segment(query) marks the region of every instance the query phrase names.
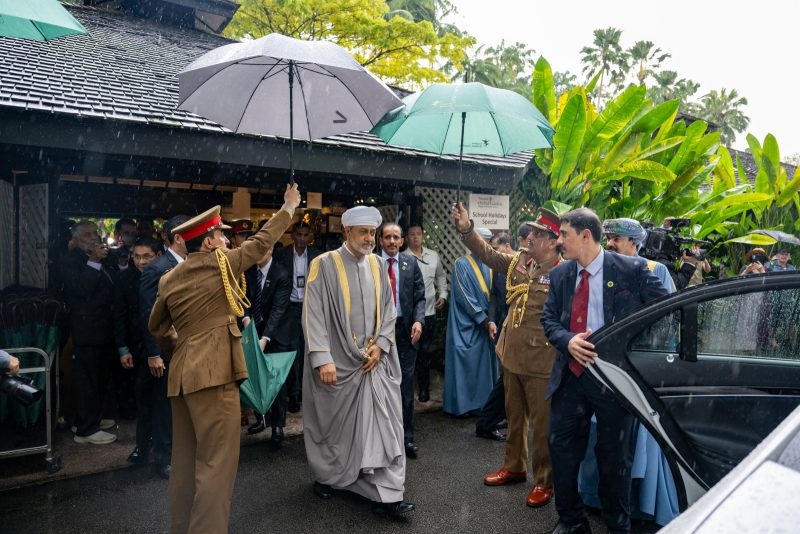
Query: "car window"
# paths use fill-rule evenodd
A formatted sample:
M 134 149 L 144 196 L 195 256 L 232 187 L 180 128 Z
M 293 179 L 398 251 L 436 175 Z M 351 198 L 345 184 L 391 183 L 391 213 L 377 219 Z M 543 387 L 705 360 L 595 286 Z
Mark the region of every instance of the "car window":
M 697 359 L 724 357 L 788 360 L 796 360 L 800 365 L 800 345 L 798 335 L 800 320 L 800 289 L 794 288 L 736 294 L 700 302 L 697 307 Z M 680 327 L 680 312 L 676 311 L 661 318 L 633 338 L 630 347 L 636 352 L 674 352 L 678 350 Z
M 673 352 L 678 351 L 680 326 L 680 312 L 676 311 L 663 317 L 634 337 L 631 341 L 631 349 L 635 351 L 654 352 Z
M 697 360 L 707 357 L 726 356 L 760 359 L 797 360 L 800 364 L 800 348 L 798 344 L 798 324 L 800 324 L 800 289 L 793 288 L 737 294 L 698 303 Z

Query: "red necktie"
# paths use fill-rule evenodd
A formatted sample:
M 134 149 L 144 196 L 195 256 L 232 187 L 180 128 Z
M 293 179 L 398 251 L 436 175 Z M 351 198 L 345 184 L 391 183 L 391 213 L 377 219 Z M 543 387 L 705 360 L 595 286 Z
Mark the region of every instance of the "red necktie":
M 589 283 L 588 278 L 590 273 L 585 269 L 580 272 L 581 279 L 575 291 L 572 303 L 570 325 L 570 331 L 577 334 L 585 332 L 587 328 L 589 295 Z M 569 361 L 568 366 L 572 373 L 578 378 L 586 369 L 578 361 L 571 357 Z
M 388 274 L 390 281 L 392 289 L 393 301 L 396 306 L 396 300 L 397 288 L 396 290 L 397 283 L 395 273 L 392 265 L 396 262 L 396 258 L 388 258 Z

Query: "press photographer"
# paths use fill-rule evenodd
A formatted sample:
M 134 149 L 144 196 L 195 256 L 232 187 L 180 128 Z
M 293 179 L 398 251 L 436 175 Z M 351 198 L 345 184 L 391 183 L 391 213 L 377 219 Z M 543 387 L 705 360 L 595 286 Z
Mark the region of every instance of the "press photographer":
M 745 254 L 745 260 L 746 264 L 739 273 L 740 275 L 761 274 L 771 271 L 769 260 L 769 258 L 763 248 L 754 248 Z
M 678 291 L 688 286 L 690 281 L 695 273 L 698 262 L 705 261 L 705 252 L 701 249 L 694 251 L 689 247 L 695 244 L 707 242 L 701 240 L 685 237 L 680 234 L 680 229 L 690 226 L 691 220 L 667 217 L 660 228 L 649 227 L 640 255 L 646 258 L 660 262 L 666 266 Z M 675 263 L 681 259 L 680 267 L 676 268 Z

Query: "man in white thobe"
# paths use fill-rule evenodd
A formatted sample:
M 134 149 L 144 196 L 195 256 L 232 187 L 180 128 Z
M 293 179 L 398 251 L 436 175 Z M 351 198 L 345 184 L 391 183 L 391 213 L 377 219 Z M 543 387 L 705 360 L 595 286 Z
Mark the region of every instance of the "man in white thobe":
M 310 265 L 303 308 L 303 328 L 305 336 L 305 368 L 314 371 L 304 373 L 304 438 L 308 460 L 315 477 L 314 493 L 322 498 L 330 498 L 334 489 L 352 491 L 372 501 L 372 511 L 379 515 L 392 516 L 413 511 L 414 505 L 404 501 L 405 459 L 400 385 L 401 373 L 394 338 L 396 311 L 384 261 L 373 253 L 376 229 L 381 223 L 380 213 L 373 207 L 360 206 L 344 212 L 342 219 L 346 241 L 342 248 L 317 257 Z

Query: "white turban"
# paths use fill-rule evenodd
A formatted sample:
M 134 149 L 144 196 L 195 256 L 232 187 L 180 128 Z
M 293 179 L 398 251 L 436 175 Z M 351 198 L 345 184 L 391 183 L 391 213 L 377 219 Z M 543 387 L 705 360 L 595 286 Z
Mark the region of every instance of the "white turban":
M 478 235 L 483 239 L 487 241 L 491 240 L 493 236 L 492 232 L 489 229 L 485 228 L 476 228 L 475 230 Z
M 341 219 L 341 222 L 344 227 L 363 226 L 374 227 L 376 228 L 380 226 L 382 222 L 382 218 L 379 210 L 373 207 L 363 206 L 356 206 L 344 212 Z

